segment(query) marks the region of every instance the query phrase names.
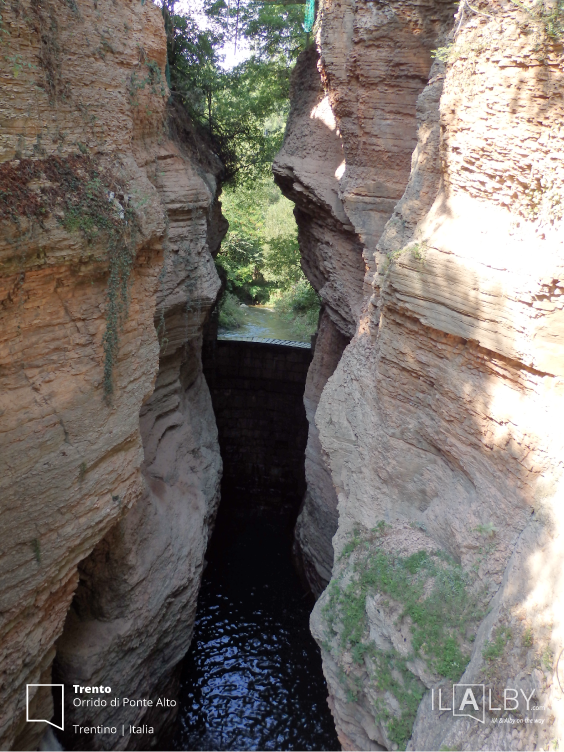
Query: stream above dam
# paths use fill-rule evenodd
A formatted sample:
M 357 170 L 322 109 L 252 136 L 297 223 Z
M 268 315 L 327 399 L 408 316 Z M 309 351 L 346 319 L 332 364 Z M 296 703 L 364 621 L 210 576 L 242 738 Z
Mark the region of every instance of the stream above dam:
M 274 339 L 288 341 L 310 342 L 310 336 L 298 336 L 293 329 L 291 323 L 283 318 L 275 308 L 267 306 L 255 305 L 253 306 L 241 306 L 241 313 L 244 319 L 242 325 L 236 329 L 227 329 L 219 328 L 218 335 L 219 339 L 234 340 L 255 338 L 266 339 Z

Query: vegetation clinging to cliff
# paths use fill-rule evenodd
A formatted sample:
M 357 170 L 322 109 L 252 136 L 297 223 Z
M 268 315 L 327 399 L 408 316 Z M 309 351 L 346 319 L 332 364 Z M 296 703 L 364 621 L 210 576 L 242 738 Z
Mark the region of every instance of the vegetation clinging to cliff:
M 383 521 L 366 535 L 355 531 L 345 546 L 339 561 L 345 566 L 329 586 L 323 612 L 327 628 L 325 649 L 340 663 L 343 654 L 349 651 L 354 665 L 367 669 L 376 694 L 375 716 L 377 721 L 385 725 L 389 738 L 403 750 L 410 737 L 418 706 L 424 692 L 423 684 L 410 668 L 410 661 L 423 660 L 431 673 L 457 682 L 463 673 L 470 658 L 467 645 L 474 637 L 467 632 L 483 618 L 483 593 L 476 588 L 471 575 L 465 571 L 444 552 L 420 550 L 410 555 L 399 555 L 383 549 L 382 544 L 389 527 Z M 394 647 L 387 651 L 378 649 L 370 638 L 366 602 L 368 597 L 377 598 L 377 607 L 403 635 L 409 634 L 408 654 L 402 655 Z M 385 701 L 385 692 L 392 692 L 402 710 L 400 715 L 393 714 Z M 355 700 L 354 686 L 343 672 L 342 677 L 348 687 L 351 701 Z
M 89 154 L 74 154 L 64 158 L 54 155 L 38 160 L 25 159 L 0 165 L 0 219 L 20 224 L 23 218 L 42 226 L 51 215 L 69 232 L 81 232 L 89 246 L 103 243 L 107 250 L 109 263 L 106 316 L 107 325 L 103 339 L 104 353 L 104 393 L 108 399 L 113 391 L 113 371 L 118 348 L 119 330 L 127 316 L 129 279 L 136 252 L 137 221 L 135 212 L 118 181 Z
M 523 15 L 519 25 L 525 34 L 532 34 L 535 41 L 535 51 L 540 53 L 543 47 L 552 44 L 560 44 L 564 36 L 564 0 L 555 0 L 555 2 L 545 2 L 545 0 L 511 0 L 514 8 L 522 11 Z M 433 57 L 445 63 L 452 63 L 462 56 L 473 55 L 486 49 L 492 44 L 492 38 L 487 35 L 472 42 L 457 42 L 456 37 L 464 22 L 475 15 L 491 19 L 501 19 L 506 13 L 508 7 L 500 4 L 483 3 L 481 8 L 476 8 L 466 0 L 460 0 L 454 41 L 432 51 Z M 496 42 L 501 41 L 496 36 Z

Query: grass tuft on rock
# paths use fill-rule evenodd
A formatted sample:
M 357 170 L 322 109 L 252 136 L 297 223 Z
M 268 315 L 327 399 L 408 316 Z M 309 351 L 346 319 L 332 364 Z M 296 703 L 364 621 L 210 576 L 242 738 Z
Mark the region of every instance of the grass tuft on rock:
M 354 665 L 369 672 L 370 680 L 378 695 L 375 711 L 376 720 L 385 724 L 390 740 L 403 750 L 409 739 L 417 710 L 426 688 L 408 666 L 413 660 L 423 660 L 431 673 L 457 682 L 469 662 L 466 634 L 469 625 L 483 618 L 483 593 L 476 588 L 470 574 L 444 552 L 420 550 L 410 555 L 393 554 L 382 548 L 381 543 L 389 528 L 383 522 L 366 535 L 354 530 L 344 547 L 339 562 L 345 563 L 340 575 L 331 582 L 323 614 L 327 627 L 325 643 L 338 663 L 345 652 L 349 652 Z M 378 604 L 411 639 L 410 655 L 403 656 L 395 648 L 388 651 L 378 650 L 370 639 L 366 603 L 368 597 L 378 597 Z M 402 709 L 399 715 L 390 711 L 383 699 L 387 691 L 394 696 Z

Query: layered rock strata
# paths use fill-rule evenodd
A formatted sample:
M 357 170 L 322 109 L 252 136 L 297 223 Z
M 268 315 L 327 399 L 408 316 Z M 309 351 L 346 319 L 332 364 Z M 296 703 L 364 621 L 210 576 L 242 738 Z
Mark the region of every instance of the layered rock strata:
M 273 165 L 274 178 L 286 195 L 294 201 L 304 273 L 321 297 L 322 309 L 312 365 L 309 370 L 304 399 L 309 425 L 309 432 L 306 453 L 306 475 L 307 489 L 296 527 L 294 551 L 297 564 L 314 594 L 319 595 L 329 580 L 333 559 L 332 538 L 337 528 L 336 497 L 319 442 L 314 416 L 322 389 L 336 366 L 346 345 L 354 332 L 355 322 L 360 313 L 364 267 L 361 244 L 344 210 L 338 191 L 338 182 L 344 168 L 343 143 L 320 77 L 318 53 L 311 48 L 300 56 L 293 74 L 290 112 L 283 146 Z
M 68 684 L 109 685 L 117 697 L 142 698 L 146 696 L 175 698 L 174 670 L 190 645 L 205 551 L 219 499 L 221 465 L 214 414 L 201 363 L 202 327 L 218 292 L 218 281 L 211 254 L 208 226 L 216 188 L 213 174 L 197 168 L 188 155 L 169 147 L 169 151 L 161 153 L 158 171 L 151 174 L 169 218 L 164 261 L 157 298 L 155 327 L 161 334 L 161 352 L 155 390 L 140 410 L 140 428 L 144 452 L 142 471 L 146 486 L 142 497 L 79 567 L 79 586 L 57 647 L 56 678 Z M 67 732 L 65 738 L 67 748 L 145 748 L 155 745 L 157 731 L 165 727 L 177 710 L 156 708 L 106 709 L 74 708 L 69 694 L 65 711 L 66 719 L 80 725 L 151 726 L 155 733 L 119 739 L 98 735 L 94 740 Z
M 10 54 L 2 58 L 1 150 L 2 234 L 0 239 L 2 343 L 1 348 L 2 575 L 0 747 L 36 748 L 44 727 L 25 723 L 26 684 L 49 683 L 58 638 L 60 681 L 111 685 L 114 695 L 160 692 L 171 687 L 174 667 L 188 647 L 204 551 L 217 500 L 221 464 L 212 409 L 200 362 L 202 324 L 220 288 L 211 256 L 225 230 L 216 201 L 219 165 L 178 114 L 171 116 L 164 73 L 166 43 L 160 10 L 151 2 L 97 0 L 62 3 L 20 0 L 2 6 L 2 29 Z M 51 717 L 52 701 L 31 689 L 38 717 Z M 98 722 L 96 715 L 68 707 L 67 722 Z M 99 741 L 107 747 L 133 744 L 126 738 Z
M 558 743 L 564 736 L 564 679 L 561 655 L 564 646 L 562 533 L 563 289 L 562 57 L 548 13 L 502 5 L 461 6 L 450 39 L 445 34 L 452 22 L 446 5 L 325 3 L 322 8 L 318 37 L 325 88 L 342 138 L 346 167 L 337 187 L 346 213 L 363 244 L 369 285 L 353 338 L 322 393 L 314 418 L 338 500 L 339 521 L 332 581 L 313 611 L 312 628 L 322 650 L 332 709 L 344 749 L 531 749 Z M 436 710 L 440 688 L 444 707 L 462 709 L 455 683 L 477 685 L 475 718 Z M 444 62 L 430 65 L 433 46 Z
M 317 598 L 329 583 L 333 564 L 333 552 L 332 539 L 337 529 L 338 518 L 336 494 L 319 439 L 319 435 L 315 422 L 315 414 L 322 391 L 328 379 L 333 373 L 349 340 L 335 325 L 326 310 L 322 310 L 316 336 L 313 360 L 309 369 L 303 398 L 308 422 L 308 437 L 305 455 L 306 490 L 295 528 L 293 548 L 294 558 L 302 577 Z

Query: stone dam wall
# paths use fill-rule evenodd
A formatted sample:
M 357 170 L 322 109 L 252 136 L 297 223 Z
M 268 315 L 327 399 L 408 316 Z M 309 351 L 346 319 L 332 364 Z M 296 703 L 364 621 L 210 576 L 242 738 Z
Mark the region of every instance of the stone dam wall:
M 204 374 L 209 387 L 218 430 L 218 438 L 223 462 L 222 503 L 235 503 L 243 510 L 262 509 L 287 515 L 299 504 L 305 491 L 304 458 L 308 427 L 303 401 L 306 378 L 312 355 L 312 349 L 287 345 L 227 340 L 206 343 L 203 355 Z

